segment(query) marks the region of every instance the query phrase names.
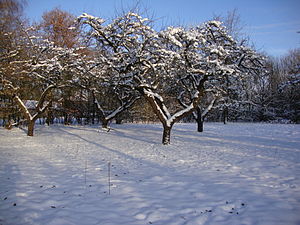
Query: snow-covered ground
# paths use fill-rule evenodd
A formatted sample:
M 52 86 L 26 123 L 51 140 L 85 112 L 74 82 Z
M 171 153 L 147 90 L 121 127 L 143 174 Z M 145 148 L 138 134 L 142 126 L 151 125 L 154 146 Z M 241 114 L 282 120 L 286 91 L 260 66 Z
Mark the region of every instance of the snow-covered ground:
M 172 132 L 171 146 L 161 146 L 161 125 L 130 124 L 116 125 L 108 132 L 100 130 L 96 127 L 84 126 L 38 126 L 34 137 L 27 137 L 25 132 L 19 129 L 7 130 L 0 128 L 0 225 L 25 225 L 29 224 L 48 225 L 92 225 L 125 224 L 129 225 L 142 224 L 178 225 L 223 224 L 233 225 L 252 224 L 277 225 L 300 224 L 300 125 L 252 124 L 231 124 L 207 123 L 204 133 L 197 133 L 195 124 L 176 124 Z M 110 173 L 110 189 L 108 166 L 111 162 Z

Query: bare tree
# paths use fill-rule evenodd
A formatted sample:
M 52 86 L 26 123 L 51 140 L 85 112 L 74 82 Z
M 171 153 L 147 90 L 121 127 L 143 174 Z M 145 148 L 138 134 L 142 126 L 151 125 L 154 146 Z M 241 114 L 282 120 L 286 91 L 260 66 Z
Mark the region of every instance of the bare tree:
M 46 12 L 42 15 L 42 22 L 37 26 L 42 30 L 44 34 L 44 38 L 45 38 L 53 42 L 55 46 L 70 48 L 73 47 L 78 47 L 80 42 L 80 28 L 76 22 L 76 17 L 69 13 L 58 8 L 54 8 L 53 10 Z

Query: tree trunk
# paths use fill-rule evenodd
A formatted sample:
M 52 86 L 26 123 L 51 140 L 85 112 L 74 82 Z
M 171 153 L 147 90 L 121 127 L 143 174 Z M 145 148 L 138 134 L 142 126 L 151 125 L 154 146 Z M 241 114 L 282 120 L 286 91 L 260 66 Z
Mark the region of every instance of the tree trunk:
M 228 120 L 228 107 L 225 107 L 223 111 L 223 123 L 226 124 L 227 124 Z
M 29 121 L 28 122 L 28 130 L 27 135 L 29 136 L 33 136 L 34 134 L 34 132 L 35 120 L 31 120 Z
M 52 110 L 48 110 L 46 120 L 47 125 L 50 126 L 50 124 L 51 124 L 55 123 L 52 121 L 54 121 L 53 117 L 53 113 Z
M 201 116 L 197 118 L 197 131 L 199 132 L 203 132 L 203 126 L 204 122 L 202 117 Z
M 48 107 L 48 109 L 46 115 L 46 122 L 49 127 L 51 123 L 52 125 L 53 123 L 53 119 L 54 121 L 53 117 L 52 104 L 52 100 Z
M 64 125 L 69 125 L 68 119 L 69 121 L 68 115 L 65 111 L 64 113 Z
M 102 119 L 102 128 L 106 128 L 104 129 L 108 128 L 108 123 L 109 121 L 105 119 Z
M 95 97 L 92 93 L 92 97 L 91 95 L 92 99 L 91 109 L 92 113 L 91 111 L 92 117 L 92 121 L 91 121 L 94 126 L 95 123 L 95 115 L 96 117 L 95 113 L 96 115 L 95 107 L 96 109 L 95 104 Z
M 120 118 L 116 118 L 116 124 L 122 124 L 122 118 L 118 117 Z
M 172 126 L 170 126 L 164 125 L 163 128 L 163 133 L 162 144 L 166 145 L 170 144 L 170 138 Z
M 196 119 L 197 125 L 197 131 L 199 132 L 203 132 L 203 128 L 204 118 L 202 116 L 202 111 L 198 106 L 197 108 L 197 115 Z

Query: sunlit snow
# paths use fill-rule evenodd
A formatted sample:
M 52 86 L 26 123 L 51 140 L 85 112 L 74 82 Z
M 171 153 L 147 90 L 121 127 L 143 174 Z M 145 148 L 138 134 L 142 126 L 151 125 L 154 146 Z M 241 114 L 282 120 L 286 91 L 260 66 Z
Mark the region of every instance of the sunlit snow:
M 0 129 L 0 224 L 7 225 L 47 224 L 58 225 L 126 224 L 130 225 L 147 224 L 187 224 L 191 225 L 206 224 L 261 224 L 265 225 L 288 224 L 300 224 L 300 125 L 260 124 L 231 124 L 207 123 L 203 133 L 197 133 L 195 124 L 176 124 L 172 132 L 171 145 L 165 146 L 161 144 L 161 126 L 153 124 L 133 124 L 113 125 L 109 131 L 89 126 L 37 126 L 35 137 L 28 137 L 24 131 L 16 128 L 12 130 Z M 110 166 L 110 177 L 108 171 L 109 162 Z

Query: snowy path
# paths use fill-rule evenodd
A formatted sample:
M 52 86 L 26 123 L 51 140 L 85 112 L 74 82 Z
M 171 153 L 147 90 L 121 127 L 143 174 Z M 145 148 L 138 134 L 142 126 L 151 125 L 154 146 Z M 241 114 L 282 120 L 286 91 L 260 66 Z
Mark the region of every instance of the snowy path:
M 38 127 L 36 137 L 27 137 L 22 130 L 16 129 L 9 131 L 0 128 L 0 225 L 48 224 L 53 225 L 91 225 L 126 224 L 130 225 L 141 224 L 187 224 L 191 225 L 204 224 L 300 224 L 300 125 L 250 124 L 230 124 L 225 126 L 217 123 L 206 124 L 206 131 L 202 134 L 195 132 L 195 124 L 177 124 L 172 132 L 172 144 L 168 146 L 161 146 L 161 129 L 159 125 L 128 124 L 116 126 L 109 132 L 100 131 L 94 127 L 59 126 L 47 127 Z M 108 162 L 111 162 L 111 193 L 108 195 Z

